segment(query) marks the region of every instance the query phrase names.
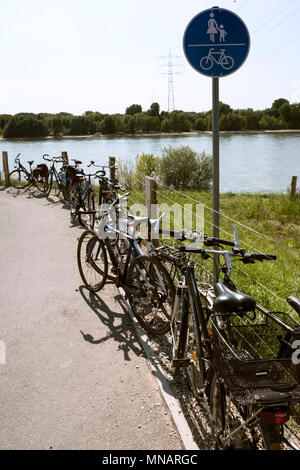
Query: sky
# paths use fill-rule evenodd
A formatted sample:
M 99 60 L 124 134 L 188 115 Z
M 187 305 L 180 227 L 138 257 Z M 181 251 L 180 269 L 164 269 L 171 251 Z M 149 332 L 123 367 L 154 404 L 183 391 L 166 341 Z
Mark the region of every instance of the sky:
M 175 108 L 185 111 L 206 111 L 211 109 L 212 93 L 212 80 L 200 74 L 191 67 L 185 58 L 182 45 L 184 32 L 191 19 L 200 12 L 216 5 L 231 10 L 239 15 L 247 25 L 251 39 L 251 48 L 247 60 L 241 68 L 233 74 L 220 79 L 220 100 L 235 108 L 264 109 L 271 106 L 274 100 L 282 97 L 288 99 L 291 103 L 300 102 L 300 0 L 219 0 L 215 2 L 203 0 L 108 0 L 0 0 L 1 21 L 0 42 L 2 72 L 0 76 L 0 114 L 14 114 L 20 112 L 66 112 L 81 114 L 88 110 L 104 113 L 125 113 L 126 108 L 132 104 L 140 104 L 145 111 L 154 102 L 159 102 L 161 110 L 168 110 L 168 53 L 179 57 L 173 58 Z

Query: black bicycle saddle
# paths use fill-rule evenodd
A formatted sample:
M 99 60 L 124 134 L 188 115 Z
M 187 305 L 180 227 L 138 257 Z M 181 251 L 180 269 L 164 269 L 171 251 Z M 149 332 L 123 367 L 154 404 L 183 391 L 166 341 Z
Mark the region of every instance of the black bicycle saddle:
M 215 286 L 215 291 L 216 297 L 214 301 L 214 311 L 220 313 L 234 313 L 251 312 L 255 310 L 256 306 L 256 301 L 252 297 L 245 294 L 233 291 L 221 282 L 217 282 Z
M 287 298 L 287 301 L 292 308 L 300 315 L 300 299 L 299 299 L 295 297 L 291 296 Z

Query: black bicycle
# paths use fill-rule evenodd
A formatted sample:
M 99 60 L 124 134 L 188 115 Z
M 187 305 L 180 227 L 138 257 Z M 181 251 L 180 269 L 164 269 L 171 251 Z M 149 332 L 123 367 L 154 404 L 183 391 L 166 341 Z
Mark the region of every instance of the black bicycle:
M 33 186 L 37 188 L 41 192 L 46 196 L 48 192 L 48 180 L 49 172 L 48 168 L 46 164 L 38 164 L 36 168 L 32 169 L 33 161 L 28 161 L 29 167 L 29 172 L 20 161 L 20 154 L 18 154 L 15 159 L 15 169 L 10 172 L 9 177 L 9 182 L 11 186 L 17 189 L 24 189 Z
M 293 410 L 294 404 L 300 401 L 300 370 L 293 362 L 293 345 L 300 337 L 300 324 L 292 317 L 284 312 L 270 312 L 258 305 L 252 297 L 239 291 L 230 278 L 232 267 L 231 260 L 236 259 L 246 264 L 276 259 L 275 255 L 255 254 L 248 254 L 234 242 L 213 238 L 194 232 L 192 237 L 194 241 L 201 241 L 207 246 L 219 246 L 220 250 L 199 248 L 195 246 L 182 246 L 178 248 L 162 247 L 156 249 L 159 259 L 175 266 L 177 285 L 171 320 L 172 345 L 172 362 L 176 373 L 183 369 L 186 373 L 195 396 L 205 405 L 210 421 L 215 447 L 222 449 L 254 449 L 258 448 L 279 449 L 285 445 L 291 448 L 298 448 L 290 437 L 295 431 L 287 423 Z M 225 265 L 222 269 L 224 280 L 213 285 L 197 280 L 195 273 L 197 255 L 205 259 L 216 254 L 225 259 Z M 296 311 L 300 313 L 300 301 L 292 297 L 289 301 Z M 231 251 L 221 249 L 223 245 L 232 247 Z M 182 240 L 187 232 L 181 232 Z
M 49 196 L 53 190 L 55 196 L 58 197 L 63 193 L 64 199 L 68 199 L 68 196 L 65 185 L 63 183 L 63 179 L 62 175 L 64 168 L 65 163 L 63 158 L 60 157 L 46 158 L 50 156 L 48 154 L 44 154 L 43 157 L 44 160 L 52 163 L 49 169 L 48 186 L 48 190 L 46 195 Z M 62 164 L 61 170 L 57 170 L 55 164 Z
M 102 218 L 99 223 L 97 234 L 93 231 L 87 230 L 81 235 L 78 245 L 77 256 L 79 271 L 86 287 L 94 293 L 103 288 L 108 277 L 113 280 L 118 288 L 122 288 L 134 314 L 146 331 L 154 335 L 164 334 L 169 328 L 169 321 L 171 317 L 171 309 L 175 291 L 173 283 L 167 270 L 156 257 L 144 255 L 136 238 L 129 234 L 126 221 L 119 217 L 119 229 L 112 219 L 110 210 Z M 118 210 L 120 200 L 118 199 L 111 205 Z

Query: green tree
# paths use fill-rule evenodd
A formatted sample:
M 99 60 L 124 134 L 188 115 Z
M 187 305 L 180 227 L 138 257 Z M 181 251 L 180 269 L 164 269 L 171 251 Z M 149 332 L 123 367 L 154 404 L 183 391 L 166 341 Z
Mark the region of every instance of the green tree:
M 170 120 L 168 118 L 164 118 L 162 122 L 161 123 L 161 132 L 162 132 L 166 133 L 170 131 Z
M 24 117 L 17 115 L 12 117 L 6 125 L 3 132 L 3 136 L 6 138 L 15 137 L 43 137 L 49 134 L 49 130 L 43 121 L 38 119 L 34 117 Z
M 205 122 L 204 118 L 200 117 L 196 119 L 194 123 L 194 129 L 198 131 L 205 131 L 207 126 Z
M 150 115 L 155 117 L 159 117 L 160 111 L 160 107 L 158 103 L 157 102 L 153 102 L 155 103 L 152 103 L 150 107 L 149 112 Z
M 132 104 L 132 105 L 126 108 L 126 114 L 129 115 L 133 116 L 135 114 L 140 113 L 142 112 L 142 108 L 141 105 L 136 104 Z
M 52 132 L 54 136 L 59 136 L 57 135 L 63 134 L 64 129 L 63 122 L 61 118 L 57 116 L 56 116 L 52 118 L 51 125 Z
M 116 124 L 115 120 L 112 116 L 108 115 L 101 121 L 100 125 L 100 129 L 103 135 L 104 134 L 112 134 L 116 133 Z

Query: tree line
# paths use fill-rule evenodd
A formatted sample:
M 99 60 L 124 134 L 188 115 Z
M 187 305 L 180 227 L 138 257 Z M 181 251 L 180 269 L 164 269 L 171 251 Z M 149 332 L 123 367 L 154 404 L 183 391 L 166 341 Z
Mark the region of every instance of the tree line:
M 211 131 L 212 123 L 212 111 L 204 112 L 186 112 L 178 110 L 172 112 L 160 111 L 159 103 L 153 103 L 148 110 L 143 111 L 141 105 L 133 104 L 126 108 L 125 114 L 103 114 L 97 111 L 87 111 L 82 115 L 78 116 L 65 112 L 55 114 L 45 113 L 19 113 L 15 115 L 0 114 L 0 134 L 7 138 L 20 137 L 73 136 L 101 134 L 105 135 L 118 134 L 136 134 L 143 133 L 172 132 Z M 246 131 L 300 129 L 300 103 L 291 104 L 288 100 L 281 98 L 274 101 L 271 107 L 264 110 L 242 109 L 233 109 L 227 104 L 220 102 L 220 131 Z

